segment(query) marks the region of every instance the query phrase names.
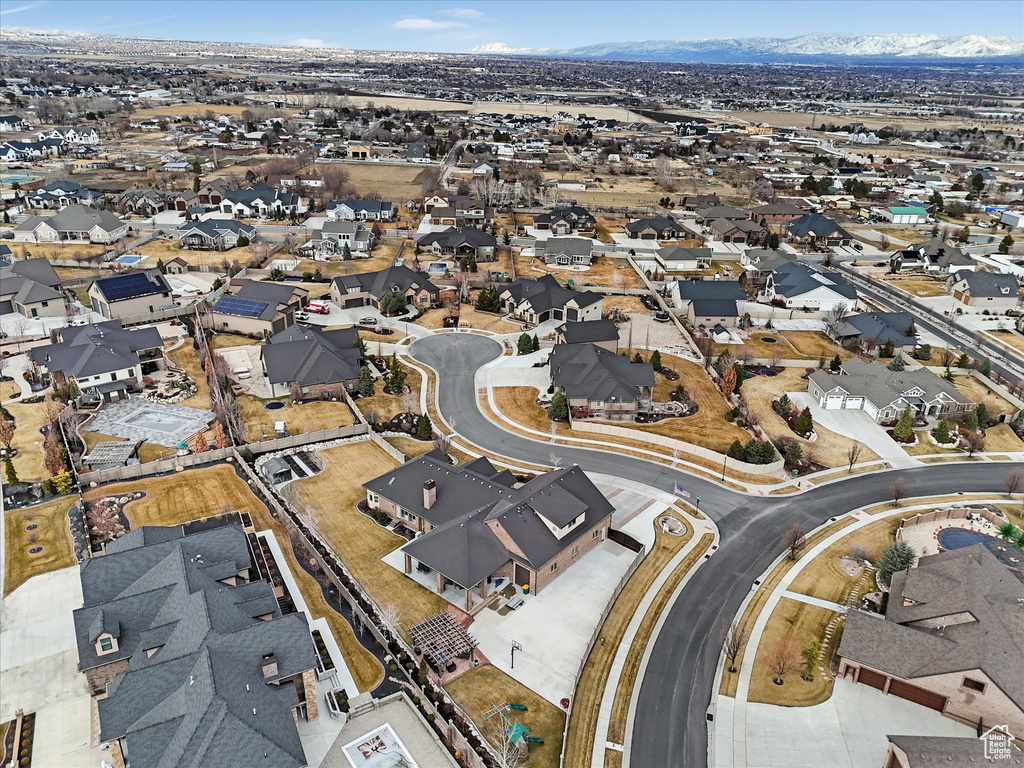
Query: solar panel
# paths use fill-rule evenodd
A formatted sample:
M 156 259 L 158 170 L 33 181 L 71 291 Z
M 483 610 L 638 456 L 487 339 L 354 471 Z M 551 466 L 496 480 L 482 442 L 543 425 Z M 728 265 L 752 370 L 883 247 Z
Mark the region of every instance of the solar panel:
M 137 272 L 99 280 L 98 283 L 105 297 L 112 302 L 133 297 L 146 295 L 168 290 L 158 282 L 154 283 L 145 272 Z
M 252 299 L 241 298 L 236 296 L 224 296 L 217 301 L 213 311 L 237 316 L 255 318 L 260 317 L 269 305 L 269 303 Z

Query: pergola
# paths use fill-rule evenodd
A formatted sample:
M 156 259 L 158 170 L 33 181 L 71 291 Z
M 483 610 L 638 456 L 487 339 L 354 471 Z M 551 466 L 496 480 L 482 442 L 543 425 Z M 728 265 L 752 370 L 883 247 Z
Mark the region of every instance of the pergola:
M 444 669 L 447 664 L 458 658 L 470 658 L 473 650 L 477 647 L 477 642 L 452 614 L 445 610 L 421 623 L 409 628 L 415 645 L 422 649 L 424 656 L 433 663 L 435 669 Z

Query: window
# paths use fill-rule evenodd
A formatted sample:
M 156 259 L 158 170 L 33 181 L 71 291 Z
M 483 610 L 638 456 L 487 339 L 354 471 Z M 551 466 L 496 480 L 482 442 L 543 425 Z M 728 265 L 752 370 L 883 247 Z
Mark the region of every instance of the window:
M 600 534 L 600 530 L 594 530 L 592 533 L 592 540 L 597 539 Z
M 101 650 L 104 652 L 108 652 L 113 650 L 113 642 L 112 638 L 108 637 L 102 637 L 99 642 Z
M 578 545 L 574 545 L 571 551 L 571 556 L 576 557 L 579 553 L 579 547 Z
M 117 372 L 110 373 L 111 381 L 116 381 L 117 379 Z
M 555 572 L 557 569 L 558 565 L 557 561 L 553 563 L 552 563 L 549 569 L 549 572 Z
M 985 683 L 968 677 L 964 677 L 961 688 L 962 687 L 974 692 L 983 693 L 987 687 Z

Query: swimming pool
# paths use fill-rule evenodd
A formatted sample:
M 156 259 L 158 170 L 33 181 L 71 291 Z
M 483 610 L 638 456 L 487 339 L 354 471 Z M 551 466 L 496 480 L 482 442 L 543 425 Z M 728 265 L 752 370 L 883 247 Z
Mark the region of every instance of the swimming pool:
M 118 258 L 118 262 L 126 264 L 134 264 L 142 260 L 145 257 L 138 255 L 123 255 Z
M 7 184 L 11 184 L 16 183 L 20 184 L 34 180 L 39 177 L 32 175 L 23 175 L 12 174 L 8 175 L 4 175 L 0 176 L 0 182 Z
M 1019 578 L 1024 578 L 1020 571 L 1020 562 L 1014 563 L 1011 559 L 1018 554 L 1016 550 L 1012 545 L 1005 544 L 1001 539 L 981 532 L 955 527 L 940 529 L 937 535 L 937 539 L 941 548 L 945 550 L 953 550 L 971 546 L 981 543 L 1005 565 L 1017 571 Z

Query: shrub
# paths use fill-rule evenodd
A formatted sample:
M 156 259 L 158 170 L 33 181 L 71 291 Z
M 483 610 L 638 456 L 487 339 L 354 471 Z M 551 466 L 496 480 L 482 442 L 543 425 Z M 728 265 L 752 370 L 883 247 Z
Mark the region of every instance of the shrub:
M 932 432 L 934 439 L 941 444 L 946 444 L 951 442 L 949 428 L 947 420 L 945 418 L 941 418 L 938 424 Z
M 802 457 L 802 448 L 798 441 L 794 440 L 790 440 L 785 447 L 784 455 L 786 463 L 792 465 L 800 461 Z
M 805 407 L 799 414 L 794 423 L 794 428 L 797 433 L 804 435 L 808 435 L 813 431 L 814 427 L 812 416 L 809 407 Z
M 910 407 L 908 405 L 899 418 L 894 428 L 893 433 L 896 437 L 902 440 L 909 440 L 913 438 L 912 421 L 912 415 Z

